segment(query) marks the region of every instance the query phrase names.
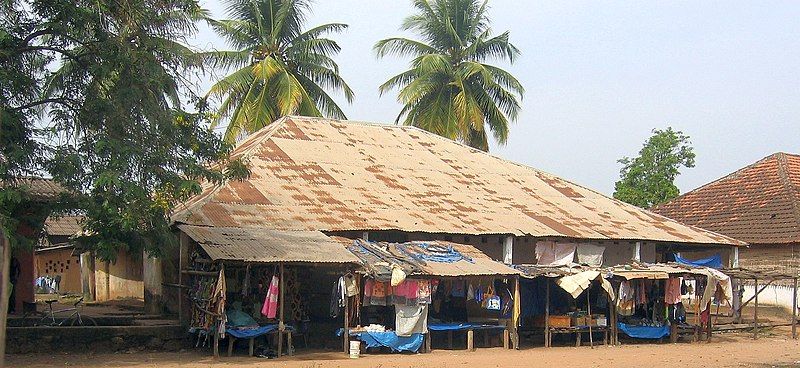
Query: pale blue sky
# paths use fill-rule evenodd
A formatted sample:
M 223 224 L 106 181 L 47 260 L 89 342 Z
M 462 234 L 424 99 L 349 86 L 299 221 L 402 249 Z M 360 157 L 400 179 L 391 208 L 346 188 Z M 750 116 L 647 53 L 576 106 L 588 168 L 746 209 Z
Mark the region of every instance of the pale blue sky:
M 775 152 L 800 152 L 800 1 L 688 1 L 604 2 L 574 1 L 533 2 L 490 0 L 492 27 L 497 34 L 509 29 L 512 41 L 523 53 L 513 65 L 500 64 L 517 76 L 526 89 L 521 116 L 512 127 L 507 146 L 491 148 L 493 154 L 556 174 L 578 183 L 611 195 L 620 167 L 615 161 L 624 155 L 635 156 L 652 129 L 671 126 L 691 136 L 697 156 L 696 168 L 684 170 L 677 183 L 683 193 Z M 378 97 L 377 86 L 407 66 L 407 60 L 386 58 L 376 60 L 371 47 L 379 39 L 400 34 L 398 28 L 403 18 L 412 11 L 410 1 L 317 0 L 307 26 L 339 21 L 351 25 L 345 33 L 333 36 L 343 49 L 337 58 L 342 74 L 357 94 L 353 104 L 339 103 L 350 119 L 393 123 L 399 108 L 394 94 Z M 191 44 L 202 49 L 226 49 L 225 43 L 205 28 Z M 224 18 L 224 4 L 207 0 L 202 3 L 218 18 Z

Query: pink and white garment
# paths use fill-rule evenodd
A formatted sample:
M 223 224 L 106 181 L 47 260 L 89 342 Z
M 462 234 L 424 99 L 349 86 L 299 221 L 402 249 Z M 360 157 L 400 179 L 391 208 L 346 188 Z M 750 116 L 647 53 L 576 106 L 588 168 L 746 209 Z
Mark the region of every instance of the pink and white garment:
M 277 313 L 278 306 L 279 280 L 277 276 L 273 276 L 266 296 L 264 302 L 261 312 L 261 314 L 269 318 L 275 318 Z

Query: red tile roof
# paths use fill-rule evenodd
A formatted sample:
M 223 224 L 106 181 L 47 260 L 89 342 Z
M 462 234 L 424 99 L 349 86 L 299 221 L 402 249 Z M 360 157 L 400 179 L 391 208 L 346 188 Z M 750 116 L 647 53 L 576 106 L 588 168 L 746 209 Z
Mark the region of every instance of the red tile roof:
M 667 203 L 654 207 L 653 211 L 670 218 L 754 244 L 772 244 L 800 242 L 800 155 L 780 152 L 769 156 L 755 163 L 726 176 L 687 193 Z

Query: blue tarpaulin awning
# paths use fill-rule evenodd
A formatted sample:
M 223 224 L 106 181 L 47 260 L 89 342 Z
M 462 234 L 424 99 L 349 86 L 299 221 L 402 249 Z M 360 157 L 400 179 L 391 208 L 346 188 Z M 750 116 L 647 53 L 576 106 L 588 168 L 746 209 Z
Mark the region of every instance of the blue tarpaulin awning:
M 706 267 L 717 269 L 722 269 L 722 260 L 720 254 L 715 254 L 714 256 L 706 258 L 694 260 L 690 260 L 679 256 L 675 253 L 675 260 L 677 263 L 691 266 Z

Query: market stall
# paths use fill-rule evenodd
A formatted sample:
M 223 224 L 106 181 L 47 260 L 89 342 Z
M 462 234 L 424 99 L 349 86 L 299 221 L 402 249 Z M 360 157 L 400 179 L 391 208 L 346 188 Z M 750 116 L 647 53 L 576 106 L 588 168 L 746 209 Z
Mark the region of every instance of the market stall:
M 609 323 L 609 316 L 612 316 L 614 293 L 610 283 L 604 278 L 600 268 L 571 263 L 563 266 L 537 265 L 515 265 L 523 274 L 521 285 L 521 310 L 522 326 L 526 336 L 535 336 L 541 330 L 544 340 L 544 345 L 548 347 L 552 346 L 554 336 L 561 335 L 575 336 L 576 347 L 582 345 L 582 337 L 585 333 L 589 339 L 590 347 L 594 345 L 594 334 L 602 335 L 604 343 L 608 344 L 612 328 Z
M 732 299 L 731 282 L 729 277 L 716 269 L 675 263 L 658 264 L 634 263 L 610 268 L 609 273 L 617 291 L 615 327 L 630 338 L 643 339 L 662 339 L 669 336 L 674 343 L 678 340 L 679 335 L 691 335 L 694 341 L 698 339 L 701 331 L 705 331 L 710 339 L 713 322 L 710 317 L 712 304 L 730 303 Z M 686 319 L 687 307 L 694 312 L 694 321 Z M 618 334 L 613 337 L 618 342 Z
M 294 350 L 293 337 L 301 336 L 307 344 L 308 334 L 315 333 L 309 326 L 309 309 L 316 303 L 310 303 L 311 296 L 308 290 L 315 285 L 303 282 L 314 275 L 327 273 L 344 274 L 356 268 L 359 260 L 339 244 L 320 232 L 308 231 L 275 231 L 260 229 L 208 227 L 181 225 L 177 227 L 193 241 L 185 245 L 189 258 L 181 272 L 186 276 L 182 281 L 190 310 L 190 332 L 197 334 L 197 345 L 212 343 L 214 356 L 218 356 L 220 339 L 227 340 L 228 354 L 232 354 L 237 340 L 248 340 L 248 351 L 251 356 L 255 354 L 256 343 L 260 345 L 259 356 L 275 354 L 278 358 L 285 353 L 292 354 Z M 273 341 L 262 343 L 267 338 Z
M 454 336 L 465 336 L 467 349 L 474 350 L 476 333 L 483 335 L 484 346 L 489 346 L 493 340 L 502 339 L 504 347 L 509 347 L 516 342 L 517 300 L 517 277 L 519 272 L 501 263 L 492 260 L 474 247 L 445 241 L 408 242 L 404 243 L 373 242 L 340 238 L 346 247 L 361 260 L 361 267 L 355 278 L 357 294 L 345 293 L 340 304 L 346 311 L 348 324 L 341 331 L 346 349 L 351 339 L 361 340 L 367 347 L 386 347 L 393 351 L 430 351 L 435 334 L 447 338 L 447 347 L 452 349 Z M 354 303 L 356 308 L 344 308 Z

